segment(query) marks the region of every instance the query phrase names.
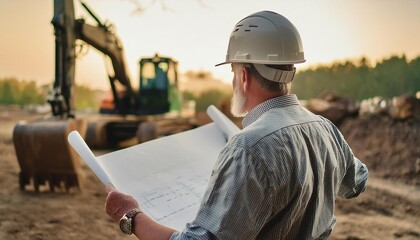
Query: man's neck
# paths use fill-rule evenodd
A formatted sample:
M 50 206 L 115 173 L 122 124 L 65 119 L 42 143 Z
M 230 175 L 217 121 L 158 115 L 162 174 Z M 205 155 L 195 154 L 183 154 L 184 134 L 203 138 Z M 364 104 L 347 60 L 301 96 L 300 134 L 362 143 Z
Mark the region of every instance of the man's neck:
M 272 99 L 281 96 L 281 94 L 277 93 L 269 92 L 265 90 L 261 89 L 253 91 L 256 92 L 247 96 L 247 101 L 246 108 L 247 112 L 249 112 L 258 105 L 270 99 Z

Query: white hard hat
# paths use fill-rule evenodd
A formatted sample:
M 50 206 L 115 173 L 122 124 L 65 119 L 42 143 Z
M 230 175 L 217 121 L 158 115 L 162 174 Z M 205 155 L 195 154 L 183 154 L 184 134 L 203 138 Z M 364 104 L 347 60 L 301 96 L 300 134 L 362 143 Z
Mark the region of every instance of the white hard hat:
M 231 34 L 230 38 L 225 62 L 215 65 L 217 66 L 229 63 L 247 63 L 280 65 L 301 63 L 305 62 L 303 48 L 300 36 L 294 25 L 287 19 L 281 15 L 270 11 L 261 11 L 247 16 L 236 24 Z

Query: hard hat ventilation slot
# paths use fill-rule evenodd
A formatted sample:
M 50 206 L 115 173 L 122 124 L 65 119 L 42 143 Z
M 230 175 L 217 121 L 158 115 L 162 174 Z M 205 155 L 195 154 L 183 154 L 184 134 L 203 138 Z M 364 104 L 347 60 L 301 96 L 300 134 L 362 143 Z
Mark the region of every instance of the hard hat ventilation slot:
M 259 26 L 257 25 L 252 24 L 248 25 L 248 28 L 243 31 L 248 32 L 252 31 L 251 30 L 250 28 L 256 28 Z
M 233 32 L 238 32 L 243 25 L 244 24 L 239 24 L 235 26 L 235 28 Z

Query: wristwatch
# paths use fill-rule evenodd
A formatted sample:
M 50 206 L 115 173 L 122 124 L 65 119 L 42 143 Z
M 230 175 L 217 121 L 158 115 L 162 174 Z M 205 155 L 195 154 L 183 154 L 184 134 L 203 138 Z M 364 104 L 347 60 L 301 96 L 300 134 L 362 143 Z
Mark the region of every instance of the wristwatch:
M 133 233 L 134 217 L 138 214 L 143 212 L 140 209 L 136 208 L 132 210 L 131 210 L 122 216 L 120 220 L 119 221 L 119 226 L 122 232 L 125 234 L 131 235 Z

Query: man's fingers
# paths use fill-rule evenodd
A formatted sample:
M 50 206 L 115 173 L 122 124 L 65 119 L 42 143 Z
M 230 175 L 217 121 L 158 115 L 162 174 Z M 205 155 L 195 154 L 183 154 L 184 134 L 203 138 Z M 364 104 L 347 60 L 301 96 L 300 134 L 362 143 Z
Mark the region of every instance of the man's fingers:
M 107 214 L 113 218 L 113 219 L 118 220 L 126 213 L 131 210 L 135 208 L 139 208 L 139 206 L 137 202 L 133 197 L 120 192 L 110 185 L 105 185 L 105 189 L 108 195 L 107 196 L 105 202 L 105 210 Z

